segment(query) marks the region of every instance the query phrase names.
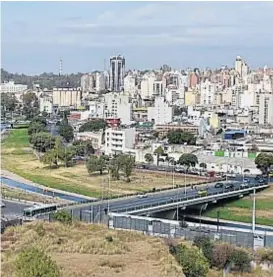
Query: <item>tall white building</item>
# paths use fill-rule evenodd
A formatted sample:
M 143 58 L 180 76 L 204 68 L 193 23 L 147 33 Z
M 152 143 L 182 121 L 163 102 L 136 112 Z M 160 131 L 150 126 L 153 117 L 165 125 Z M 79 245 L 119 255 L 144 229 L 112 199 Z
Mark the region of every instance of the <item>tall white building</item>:
M 134 148 L 135 143 L 136 133 L 135 128 L 124 128 L 126 129 L 118 128 L 107 128 L 105 131 L 105 154 L 108 155 L 120 154 L 128 151 L 133 148 Z
M 105 110 L 105 103 L 94 101 L 90 101 L 89 103 L 89 107 L 90 117 L 93 118 L 104 118 Z
M 105 75 L 103 73 L 97 72 L 96 75 L 96 92 L 100 92 L 104 90 L 105 90 Z
M 212 105 L 214 101 L 214 96 L 217 90 L 217 86 L 216 84 L 211 82 L 207 79 L 201 83 L 200 86 L 200 91 L 201 105 Z
M 83 93 L 88 92 L 90 92 L 94 90 L 95 79 L 93 75 L 90 73 L 91 74 L 86 74 L 81 77 L 81 88 Z
M 246 78 L 249 72 L 249 68 L 246 62 L 239 56 L 237 56 L 235 62 L 235 70 L 239 75 L 242 79 L 242 80 L 246 80 Z
M 128 92 L 130 95 L 134 95 L 137 90 L 136 81 L 136 76 L 131 72 L 129 72 L 127 76 L 124 79 L 124 92 Z
M 167 101 L 165 101 L 164 97 L 156 97 L 155 100 L 154 107 L 148 107 L 148 120 L 151 121 L 155 120 L 154 121 L 155 124 L 166 124 L 172 122 L 173 118 L 173 114 L 174 110 L 172 106 L 171 107 Z
M 144 73 L 141 83 L 141 90 L 140 92 L 142 99 L 149 99 L 153 96 L 154 90 L 154 83 L 156 80 L 156 76 L 154 72 L 149 72 L 145 74 Z
M 261 93 L 259 99 L 259 124 L 261 125 L 265 125 L 269 124 L 273 125 L 273 94 L 271 93 Z
M 110 58 L 110 90 L 113 91 L 117 92 L 121 91 L 124 87 L 125 67 L 125 59 L 123 56 L 117 55 L 119 56 L 114 56 Z
M 131 100 L 129 95 L 124 93 L 109 93 L 104 95 L 105 103 L 105 118 L 120 118 L 122 124 L 125 125 L 130 125 L 132 122 L 132 113 L 133 113 Z
M 52 96 L 46 95 L 47 94 L 42 94 L 41 96 L 40 94 L 39 101 L 39 105 L 41 114 L 43 112 L 49 113 L 47 114 L 52 114 L 53 110 L 53 105 Z
M 13 93 L 22 92 L 26 90 L 27 90 L 27 85 L 17 84 L 16 84 L 12 81 L 7 82 L 1 83 L 1 93 Z
M 82 95 L 81 88 L 53 88 L 53 104 L 54 106 L 65 107 L 71 107 L 71 106 L 75 107 L 79 107 L 81 104 L 81 97 Z

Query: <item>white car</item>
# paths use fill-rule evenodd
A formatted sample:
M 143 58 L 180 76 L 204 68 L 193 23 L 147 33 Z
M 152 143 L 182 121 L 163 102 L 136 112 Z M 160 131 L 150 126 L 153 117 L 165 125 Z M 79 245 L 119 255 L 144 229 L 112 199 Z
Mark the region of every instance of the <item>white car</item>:
M 137 198 L 147 198 L 147 194 L 141 194 L 137 196 L 139 197 Z
M 5 203 L 1 201 L 1 208 L 5 207 Z

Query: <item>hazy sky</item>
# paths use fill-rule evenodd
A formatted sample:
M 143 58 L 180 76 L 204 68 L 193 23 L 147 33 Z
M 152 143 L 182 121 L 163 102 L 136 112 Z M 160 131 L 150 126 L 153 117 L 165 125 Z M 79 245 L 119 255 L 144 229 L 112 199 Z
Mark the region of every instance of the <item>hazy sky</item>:
M 89 72 L 97 69 L 101 71 L 104 67 L 104 59 L 108 68 L 110 55 L 121 54 L 126 57 L 126 68 L 136 68 L 141 69 L 158 68 L 163 64 L 167 64 L 175 68 L 196 67 L 218 67 L 224 65 L 232 66 L 236 55 L 240 55 L 253 67 L 268 65 L 273 67 L 273 2 L 104 2 L 2 2 L 2 66 L 9 71 L 30 74 L 45 72 L 58 72 L 59 58 L 63 58 L 63 72 Z

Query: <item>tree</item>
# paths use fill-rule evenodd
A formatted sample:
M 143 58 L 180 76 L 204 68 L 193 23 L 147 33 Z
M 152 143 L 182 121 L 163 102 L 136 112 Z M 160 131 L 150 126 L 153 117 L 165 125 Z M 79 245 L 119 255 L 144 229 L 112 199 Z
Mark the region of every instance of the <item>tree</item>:
M 105 121 L 101 119 L 97 119 L 99 120 L 89 121 L 84 124 L 79 128 L 79 132 L 94 131 L 98 131 L 102 129 L 105 129 L 107 125 Z
M 223 269 L 228 261 L 229 261 L 233 251 L 234 251 L 234 246 L 231 245 L 227 243 L 218 243 L 214 245 L 213 250 L 213 266 L 214 266 L 220 269 Z
M 35 133 L 30 136 L 30 142 L 37 151 L 46 153 L 45 152 L 53 148 L 54 148 L 55 142 L 55 137 L 54 137 L 50 134 L 45 132 L 41 132 L 39 133 Z
M 144 157 L 146 162 L 151 163 L 153 163 L 154 159 L 152 155 L 153 154 L 147 153 L 146 153 Z
M 106 168 L 106 162 L 103 156 L 98 157 L 94 155 L 91 155 L 88 160 L 86 164 L 87 169 L 89 173 L 90 174 L 94 172 L 99 171 L 101 176 Z
M 60 160 L 64 163 L 65 167 L 68 167 L 73 165 L 73 159 L 76 155 L 76 152 L 75 147 L 71 146 L 72 147 L 62 147 L 60 150 L 59 156 Z
M 127 178 L 127 182 L 130 182 L 130 177 L 132 173 L 134 165 L 135 165 L 135 160 L 133 156 L 129 155 L 122 155 L 118 158 L 120 159 L 121 167 L 124 173 Z
M 193 243 L 200 249 L 201 249 L 204 255 L 207 259 L 210 265 L 214 264 L 213 263 L 213 248 L 214 246 L 212 242 L 209 237 L 201 236 L 197 236 L 199 237 L 195 237 Z
M 29 92 L 23 95 L 23 97 L 22 102 L 23 100 L 23 109 L 22 114 L 26 116 L 26 120 L 30 120 L 31 119 L 35 116 L 39 114 L 39 106 L 38 99 L 35 93 L 31 92 Z
M 62 136 L 64 138 L 67 143 L 74 139 L 74 134 L 73 127 L 71 125 L 67 124 L 61 124 L 59 128 L 59 132 L 60 136 Z
M 199 168 L 200 167 L 204 169 L 208 168 L 207 167 L 207 164 L 203 162 L 199 164 Z
M 57 169 L 58 165 L 58 158 L 59 160 L 58 154 L 56 150 L 57 149 L 51 149 L 47 151 L 43 156 L 41 160 L 44 164 L 49 164 L 50 168 L 52 168 L 53 163 Z
M 87 156 L 95 153 L 95 151 L 92 145 L 92 141 L 90 140 L 80 141 L 82 140 L 75 140 L 77 141 L 73 141 L 73 146 L 75 147 L 76 155 L 79 156 Z
M 46 132 L 45 126 L 39 122 L 33 122 L 29 125 L 28 130 L 28 135 L 31 135 L 35 133 Z
M 188 132 L 184 132 L 183 130 L 175 130 L 173 131 L 169 131 L 167 135 L 168 141 L 171 144 L 182 144 L 186 143 L 189 145 L 195 145 L 196 143 L 196 138 L 193 134 Z
M 66 210 L 60 210 L 55 213 L 54 214 L 53 216 L 54 220 L 61 222 L 65 224 L 71 224 L 72 222 L 72 217 L 71 213 Z
M 177 246 L 172 248 L 171 252 L 175 257 L 178 262 L 182 267 L 184 273 L 186 277 L 205 277 L 207 274 L 209 270 L 209 265 L 206 258 L 204 257 L 203 253 L 198 250 L 198 248 L 194 247 L 189 248 L 184 245 L 181 244 Z
M 234 249 L 230 257 L 230 261 L 234 263 L 235 267 L 235 269 L 241 272 L 241 273 L 245 271 L 249 271 L 249 270 L 251 267 L 250 263 L 251 261 L 250 255 L 244 250 L 242 249 L 236 248 L 238 249 Z
M 179 159 L 177 164 L 184 165 L 188 168 L 191 166 L 194 166 L 199 163 L 198 162 L 197 156 L 193 155 L 195 154 L 187 153 L 189 154 L 182 154 Z
M 271 154 L 264 153 L 260 153 L 255 159 L 255 163 L 257 167 L 258 168 L 262 170 L 263 172 L 267 173 L 269 168 L 273 165 L 273 155 Z
M 28 247 L 20 252 L 16 259 L 15 264 L 16 272 L 16 276 L 21 277 L 58 277 L 60 276 L 60 272 L 56 263 L 47 255 L 41 250 L 37 248 L 33 247 Z
M 14 112 L 18 104 L 18 102 L 14 94 L 1 93 L 1 106 L 2 116 L 5 117 L 7 111 L 8 112 Z
M 159 158 L 163 153 L 164 155 L 164 151 L 162 147 L 163 146 L 159 146 L 156 150 L 155 148 L 154 154 L 158 155 L 157 156 L 157 167 L 159 164 Z

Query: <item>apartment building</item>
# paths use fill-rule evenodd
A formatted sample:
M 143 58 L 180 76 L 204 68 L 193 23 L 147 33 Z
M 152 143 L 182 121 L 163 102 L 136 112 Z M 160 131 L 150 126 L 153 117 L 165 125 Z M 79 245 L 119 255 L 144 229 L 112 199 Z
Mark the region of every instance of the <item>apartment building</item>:
M 155 124 L 166 124 L 172 122 L 173 118 L 174 108 L 163 98 L 165 97 L 157 97 L 155 98 L 154 107 L 148 107 L 148 121 L 154 121 Z
M 1 83 L 1 93 L 15 93 L 22 92 L 26 90 L 27 90 L 27 85 L 17 84 L 16 84 L 12 81 L 7 82 Z
M 260 94 L 259 101 L 259 124 L 261 125 L 265 125 L 269 124 L 273 125 L 273 93 L 268 93 L 266 94 Z
M 129 149 L 134 148 L 135 144 L 136 132 L 135 128 L 123 128 L 125 129 L 119 128 L 107 128 L 105 131 L 105 154 L 107 155 L 111 155 L 120 154 L 128 151 Z

